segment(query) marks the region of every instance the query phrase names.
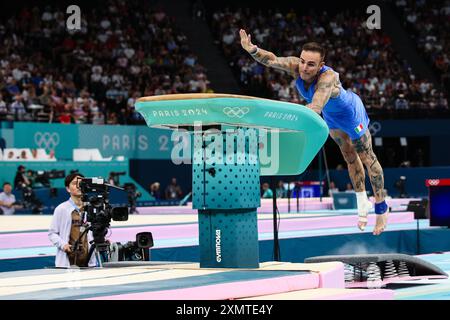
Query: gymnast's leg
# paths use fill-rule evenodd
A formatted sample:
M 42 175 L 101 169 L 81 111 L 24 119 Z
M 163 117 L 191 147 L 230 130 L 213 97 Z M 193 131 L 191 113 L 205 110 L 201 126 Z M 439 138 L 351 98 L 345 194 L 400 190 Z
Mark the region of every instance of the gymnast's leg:
M 386 227 L 387 223 L 388 207 L 385 201 L 384 186 L 384 181 L 383 170 L 376 156 L 373 151 L 370 131 L 366 129 L 366 132 L 358 139 L 352 141 L 354 148 L 365 167 L 367 168 L 374 195 L 376 202 L 375 206 L 376 220 L 376 224 L 373 232 L 374 236 L 382 233 Z
M 351 138 L 343 131 L 339 129 L 330 129 L 330 135 L 338 145 L 345 161 L 346 161 L 351 182 L 357 195 L 358 213 L 358 228 L 363 231 L 367 223 L 367 216 L 372 207 L 372 206 L 367 197 L 365 187 L 365 171 L 361 160 L 353 145 Z

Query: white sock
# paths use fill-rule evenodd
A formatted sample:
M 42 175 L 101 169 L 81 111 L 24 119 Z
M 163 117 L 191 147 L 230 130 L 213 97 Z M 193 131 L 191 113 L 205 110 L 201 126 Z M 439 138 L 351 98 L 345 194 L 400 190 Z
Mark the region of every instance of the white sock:
M 356 192 L 357 202 L 358 209 L 360 209 L 364 208 L 364 207 L 368 201 L 369 201 L 367 196 L 366 191 L 361 191 L 363 192 Z

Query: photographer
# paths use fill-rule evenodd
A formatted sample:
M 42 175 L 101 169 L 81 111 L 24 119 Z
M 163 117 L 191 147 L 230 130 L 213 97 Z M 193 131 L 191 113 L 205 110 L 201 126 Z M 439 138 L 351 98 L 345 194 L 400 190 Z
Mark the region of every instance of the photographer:
M 54 214 L 48 235 L 51 242 L 57 247 L 57 251 L 55 263 L 55 267 L 69 267 L 72 265 L 83 267 L 90 266 L 88 267 L 96 266 L 95 256 L 93 254 L 88 262 L 87 260 L 90 246 L 89 242 L 93 239 L 91 230 L 82 237 L 76 252 L 73 251 L 73 245 L 79 238 L 84 229 L 81 215 L 83 203 L 81 198 L 82 194 L 78 183 L 80 178 L 85 178 L 79 173 L 71 173 L 65 179 L 65 186 L 70 195 L 70 198 L 55 208 Z
M 115 174 L 112 172 L 110 172 L 108 178 L 108 183 L 115 186 L 117 185 L 116 182 L 117 179 Z
M 15 213 L 15 209 L 19 209 L 23 207 L 22 206 L 14 204 L 16 201 L 15 195 L 13 194 L 12 193 L 12 187 L 10 183 L 6 181 L 3 185 L 3 192 L 0 193 L 0 214 L 8 215 L 12 215 Z
M 115 186 L 120 186 L 120 176 L 126 175 L 126 172 L 124 171 L 120 172 L 110 172 L 107 180 L 110 185 Z
M 19 165 L 18 167 L 14 181 L 14 188 L 15 190 L 19 190 L 24 188 L 27 187 L 31 187 L 31 182 L 27 177 L 25 168 L 23 165 Z
M 42 187 L 42 185 L 34 182 L 36 176 L 36 172 L 30 169 L 29 168 L 26 172 L 26 178 L 28 179 L 29 183 L 29 185 L 28 186 L 32 188 L 41 187 Z

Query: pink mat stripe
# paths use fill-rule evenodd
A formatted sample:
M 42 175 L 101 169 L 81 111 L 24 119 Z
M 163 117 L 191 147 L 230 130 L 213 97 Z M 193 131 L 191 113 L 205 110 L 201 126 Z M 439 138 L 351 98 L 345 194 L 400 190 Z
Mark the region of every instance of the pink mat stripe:
M 288 276 L 250 281 L 243 281 L 187 288 L 170 290 L 155 291 L 136 293 L 115 295 L 98 297 L 85 299 L 86 300 L 214 300 L 235 299 L 294 291 L 298 290 L 311 289 L 317 288 L 319 284 L 319 276 L 313 272 L 307 275 L 302 275 Z
M 155 239 L 198 238 L 198 225 L 196 224 L 189 224 L 150 226 L 140 227 L 112 228 L 109 238 L 114 242 L 128 241 L 134 237 L 136 233 L 147 231 L 151 231 Z M 281 219 L 279 232 L 298 231 L 316 229 L 336 228 L 356 226 L 357 218 L 355 215 L 346 215 L 344 216 L 335 216 L 311 218 L 299 218 Z M 33 233 L 18 233 L 0 234 L 0 249 L 38 247 L 51 245 L 46 232 L 35 232 Z M 414 214 L 411 212 L 398 212 L 391 213 L 388 220 L 390 224 L 405 223 L 409 223 L 414 221 Z M 273 221 L 269 219 L 258 221 L 258 233 L 269 233 L 273 231 Z M 368 225 L 374 225 L 375 221 L 375 214 L 370 214 Z

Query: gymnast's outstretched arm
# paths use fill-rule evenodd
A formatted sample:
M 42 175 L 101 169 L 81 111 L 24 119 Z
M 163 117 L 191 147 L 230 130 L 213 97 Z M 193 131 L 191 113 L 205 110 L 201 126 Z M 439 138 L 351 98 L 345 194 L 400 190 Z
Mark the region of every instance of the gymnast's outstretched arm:
M 320 75 L 316 85 L 315 92 L 312 99 L 311 104 L 305 105 L 317 113 L 320 114 L 326 103 L 327 103 L 331 96 L 334 85 L 336 82 L 336 76 L 334 72 L 329 70 Z
M 241 45 L 255 60 L 268 67 L 270 67 L 285 71 L 294 77 L 298 77 L 299 73 L 298 68 L 300 62 L 300 58 L 292 56 L 288 57 L 278 57 L 273 53 L 259 48 L 251 42 L 251 35 L 246 33 L 242 28 L 240 31 Z

